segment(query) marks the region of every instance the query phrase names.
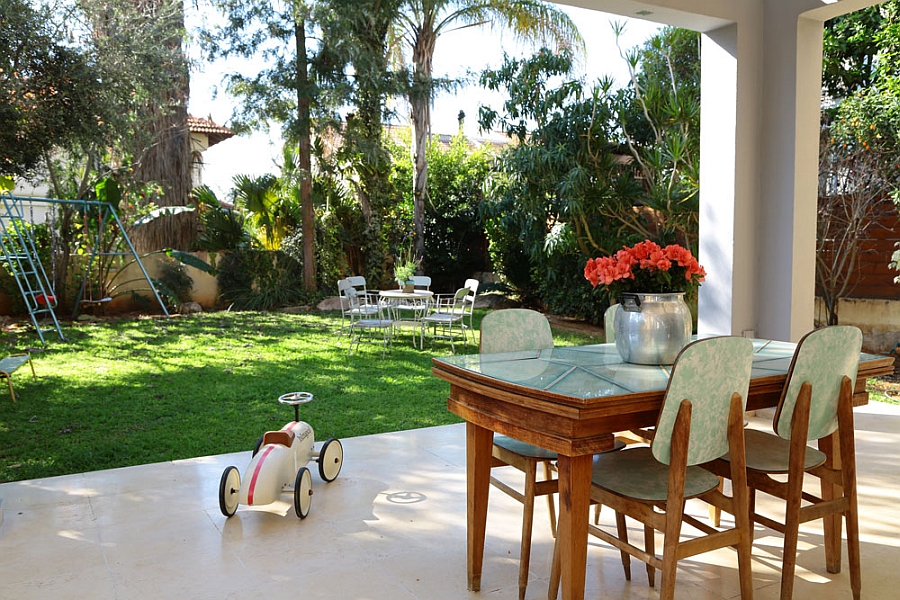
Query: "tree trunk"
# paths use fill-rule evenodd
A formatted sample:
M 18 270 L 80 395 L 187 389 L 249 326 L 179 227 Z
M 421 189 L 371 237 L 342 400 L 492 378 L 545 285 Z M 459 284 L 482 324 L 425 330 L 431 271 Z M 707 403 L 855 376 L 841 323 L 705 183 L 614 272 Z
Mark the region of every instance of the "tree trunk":
M 299 165 L 302 172 L 300 184 L 302 246 L 304 289 L 309 292 L 316 290 L 315 233 L 315 219 L 312 195 L 311 150 L 310 135 L 310 104 L 308 66 L 305 44 L 305 21 L 295 22 L 295 30 L 297 73 L 298 133 Z
M 413 198 L 415 238 L 415 256 L 420 258 L 424 256 L 424 239 L 425 201 L 427 193 L 427 183 L 428 167 L 426 151 L 430 135 L 430 112 L 432 97 L 432 84 L 431 79 L 433 54 L 436 38 L 420 31 L 413 50 L 413 59 L 414 67 L 413 86 L 409 94 L 411 113 L 410 117 L 413 134 L 414 149 L 413 164 Z
M 146 201 L 152 201 L 159 206 L 184 206 L 189 204 L 192 186 L 191 173 L 191 141 L 187 123 L 187 103 L 189 92 L 189 76 L 186 62 L 169 65 L 173 86 L 159 97 L 150 100 L 147 110 L 154 117 L 152 121 L 152 142 L 149 148 L 137 148 L 134 176 L 137 181 L 148 183 L 157 182 L 162 189 L 162 194 L 149 196 Z M 162 217 L 133 232 L 132 241 L 140 254 L 169 247 L 182 250 L 191 250 L 196 237 L 197 223 L 194 213 L 184 213 L 179 215 Z M 183 25 L 183 13 L 173 35 L 167 43 L 173 48 L 181 48 Z
M 148 112 L 155 113 L 156 117 L 152 125 L 154 141 L 153 145 L 144 151 L 135 169 L 135 180 L 147 183 L 158 182 L 163 192 L 159 195 L 152 195 L 147 198 L 158 206 L 184 206 L 189 204 L 191 188 L 191 142 L 187 124 L 186 93 L 182 88 L 169 93 L 163 102 L 148 108 Z M 131 233 L 137 252 L 144 253 L 170 247 L 181 250 L 191 250 L 196 236 L 196 220 L 192 212 L 158 218 Z M 171 100 L 177 105 L 173 108 L 160 109 L 160 105 Z

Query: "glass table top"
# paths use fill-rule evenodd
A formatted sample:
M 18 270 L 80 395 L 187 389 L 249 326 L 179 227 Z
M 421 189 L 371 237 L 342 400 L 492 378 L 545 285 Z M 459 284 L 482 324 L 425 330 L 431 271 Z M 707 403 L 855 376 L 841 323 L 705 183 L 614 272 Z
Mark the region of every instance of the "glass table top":
M 581 399 L 665 390 L 672 366 L 637 365 L 623 362 L 613 343 L 592 345 L 490 354 L 454 356 L 434 359 L 435 363 L 442 363 L 503 381 Z M 796 343 L 753 339 L 754 352 L 751 376 L 757 378 L 773 375 L 785 375 L 789 369 Z M 878 357 L 862 354 L 861 359 Z

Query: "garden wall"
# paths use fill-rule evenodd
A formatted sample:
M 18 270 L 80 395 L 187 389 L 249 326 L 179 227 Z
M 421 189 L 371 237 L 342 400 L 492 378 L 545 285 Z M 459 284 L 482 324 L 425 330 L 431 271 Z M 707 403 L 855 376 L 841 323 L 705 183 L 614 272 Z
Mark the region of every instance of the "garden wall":
M 838 301 L 838 319 L 840 325 L 853 325 L 860 328 L 863 333 L 863 347 L 865 351 L 880 354 L 887 354 L 900 344 L 900 299 L 845 298 Z M 816 298 L 816 319 L 818 325 L 827 322 L 826 312 L 821 299 Z
M 148 285 L 137 263 L 132 263 L 116 278 L 132 283 L 125 284 L 117 291 L 116 296 L 107 306 L 105 310 L 109 312 L 126 312 L 141 309 L 132 300 L 128 291 L 134 289 L 139 293 L 151 299 L 150 311 L 155 313 L 159 310 L 151 292 L 147 290 Z M 211 309 L 215 307 L 218 299 L 218 285 L 214 276 L 185 264 L 186 271 L 193 281 L 191 296 L 193 302 L 197 302 L 205 309 Z M 142 258 L 142 262 L 150 277 L 159 278 L 163 262 L 170 259 L 165 255 L 154 254 Z M 209 254 L 204 251 L 191 253 L 205 262 L 210 262 Z M 119 291 L 127 293 L 119 295 Z

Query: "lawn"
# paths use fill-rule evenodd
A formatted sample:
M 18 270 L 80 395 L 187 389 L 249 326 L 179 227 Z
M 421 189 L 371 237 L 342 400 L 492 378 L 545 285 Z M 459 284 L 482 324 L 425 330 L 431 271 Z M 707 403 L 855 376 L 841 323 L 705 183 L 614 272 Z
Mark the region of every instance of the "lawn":
M 121 318 L 65 326 L 65 343 L 51 335 L 46 349 L 33 355 L 37 381 L 33 381 L 26 365 L 12 376 L 18 399 L 15 404 L 0 391 L 0 482 L 29 479 L 170 460 L 248 450 L 265 430 L 278 429 L 293 418 L 292 408 L 277 403 L 278 396 L 289 391 L 309 391 L 316 400 L 301 407 L 301 418 L 313 426 L 317 439 L 340 438 L 448 424 L 460 421 L 445 408 L 449 384 L 430 375 L 431 357 L 450 354 L 449 344 L 441 342 L 423 352 L 413 348 L 407 333 L 395 340 L 393 351 L 382 361 L 380 347 L 364 346 L 347 356 L 347 337 L 337 337 L 340 313 L 292 313 L 220 312 L 170 318 Z M 34 333 L 13 327 L 0 334 L 3 356 L 40 345 Z M 568 331 L 554 330 L 557 345 L 600 343 L 603 337 Z M 463 352 L 474 353 L 478 347 L 471 342 Z M 476 324 L 487 311 L 476 311 Z

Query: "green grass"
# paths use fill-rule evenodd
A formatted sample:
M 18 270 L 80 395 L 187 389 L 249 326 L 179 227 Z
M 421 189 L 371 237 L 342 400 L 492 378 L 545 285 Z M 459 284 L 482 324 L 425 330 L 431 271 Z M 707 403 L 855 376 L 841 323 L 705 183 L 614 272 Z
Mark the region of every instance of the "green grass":
M 431 357 L 450 354 L 449 344 L 441 342 L 423 352 L 414 349 L 407 333 L 394 341 L 393 351 L 382 361 L 380 347 L 364 345 L 347 356 L 347 337 L 337 338 L 340 314 L 220 313 L 171 318 L 119 319 L 64 327 L 66 343 L 50 335 L 47 350 L 33 354 L 38 381 L 32 381 L 27 365 L 12 375 L 19 402 L 13 403 L 0 389 L 0 482 L 38 478 L 251 449 L 264 430 L 277 429 L 294 418 L 292 409 L 277 402 L 278 395 L 295 390 L 314 393 L 315 401 L 301 407 L 301 418 L 313 426 L 317 439 L 342 438 L 455 423 L 460 420 L 445 408 L 449 385 L 431 374 Z M 3 356 L 39 345 L 35 334 L 15 330 L 0 333 Z M 600 343 L 602 338 L 554 330 L 557 345 Z M 474 353 L 478 347 L 471 343 L 461 352 Z M 485 311 L 476 311 L 476 326 Z

